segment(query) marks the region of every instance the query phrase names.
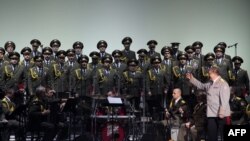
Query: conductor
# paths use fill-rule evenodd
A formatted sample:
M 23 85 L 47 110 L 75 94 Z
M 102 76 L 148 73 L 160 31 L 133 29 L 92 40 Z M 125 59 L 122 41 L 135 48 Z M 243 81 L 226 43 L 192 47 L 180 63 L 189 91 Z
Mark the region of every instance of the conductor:
M 211 81 L 207 83 L 202 83 L 195 78 L 193 76 L 191 73 L 187 73 L 186 76 L 193 85 L 194 85 L 200 89 L 205 90 L 207 93 L 207 129 L 208 141 L 217 141 L 218 139 L 218 132 L 222 133 L 223 129 L 222 128 L 227 122 L 230 115 L 230 108 L 229 104 L 230 94 L 230 89 L 228 84 L 225 80 L 221 78 L 218 67 L 212 66 L 209 70 L 209 76 Z

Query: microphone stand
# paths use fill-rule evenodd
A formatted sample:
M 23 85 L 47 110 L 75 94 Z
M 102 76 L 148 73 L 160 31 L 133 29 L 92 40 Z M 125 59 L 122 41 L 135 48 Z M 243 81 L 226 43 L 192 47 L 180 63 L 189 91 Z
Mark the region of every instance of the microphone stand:
M 234 47 L 235 49 L 235 56 L 237 56 L 237 47 L 238 43 L 236 43 L 227 47 L 229 48 Z

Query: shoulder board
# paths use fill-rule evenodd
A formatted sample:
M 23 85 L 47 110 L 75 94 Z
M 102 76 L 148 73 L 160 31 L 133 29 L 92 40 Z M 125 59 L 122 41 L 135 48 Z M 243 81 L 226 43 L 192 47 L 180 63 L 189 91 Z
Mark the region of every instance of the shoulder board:
M 240 97 L 236 97 L 236 100 L 241 100 L 241 98 Z
M 185 104 L 186 102 L 183 100 L 181 100 L 181 104 Z
M 222 78 L 219 80 L 224 83 L 226 81 Z

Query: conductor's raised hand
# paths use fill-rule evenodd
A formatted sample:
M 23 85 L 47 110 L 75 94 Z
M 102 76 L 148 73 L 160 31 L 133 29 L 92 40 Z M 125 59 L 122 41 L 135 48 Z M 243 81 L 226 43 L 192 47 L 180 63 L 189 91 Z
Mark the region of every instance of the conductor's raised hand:
M 193 77 L 192 73 L 186 73 L 186 78 L 190 80 L 190 79 L 194 78 Z

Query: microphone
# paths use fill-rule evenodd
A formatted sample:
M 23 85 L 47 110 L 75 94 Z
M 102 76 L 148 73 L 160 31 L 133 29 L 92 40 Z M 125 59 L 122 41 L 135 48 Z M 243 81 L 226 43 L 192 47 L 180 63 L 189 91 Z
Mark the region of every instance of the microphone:
M 237 46 L 238 43 L 236 43 L 227 47 L 230 48 L 236 46 Z

